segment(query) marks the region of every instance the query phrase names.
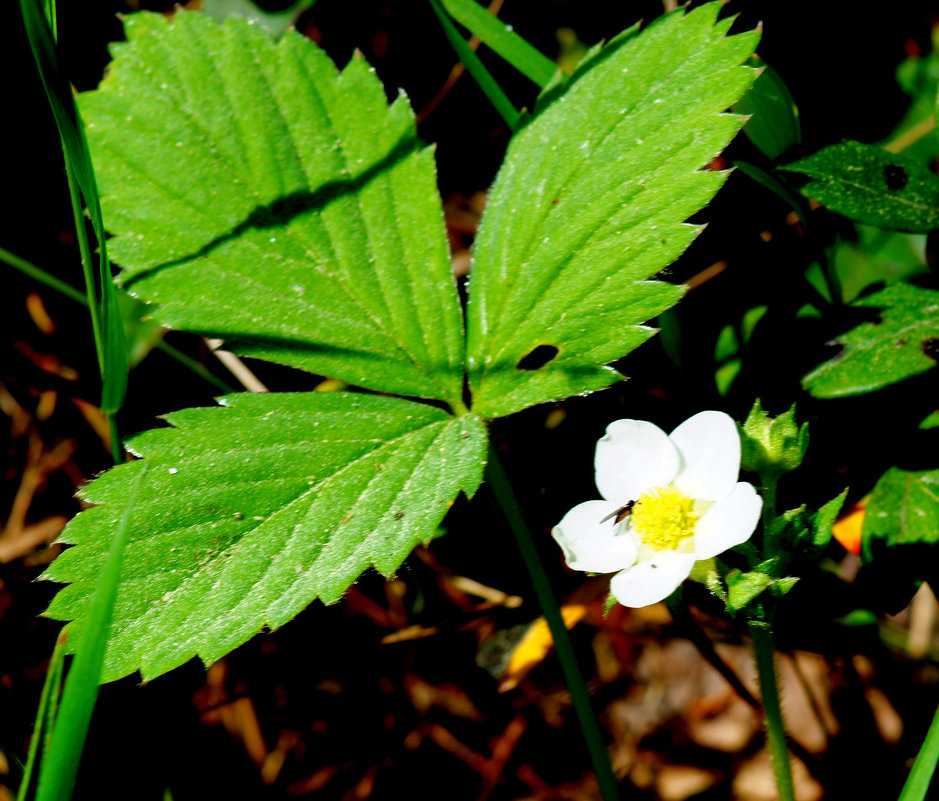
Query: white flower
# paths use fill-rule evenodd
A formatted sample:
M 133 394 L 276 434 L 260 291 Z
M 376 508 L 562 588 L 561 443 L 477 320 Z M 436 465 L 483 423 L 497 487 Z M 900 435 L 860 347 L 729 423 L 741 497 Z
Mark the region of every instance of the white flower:
M 703 411 L 688 419 L 669 435 L 650 422 L 628 419 L 613 421 L 597 444 L 595 459 L 595 480 L 603 499 L 582 503 L 570 510 L 552 531 L 571 568 L 598 573 L 618 571 L 611 581 L 611 592 L 621 604 L 635 608 L 664 600 L 688 577 L 696 560 L 708 559 L 749 539 L 759 519 L 763 501 L 749 483 L 737 482 L 740 465 L 740 439 L 733 419 L 720 411 Z

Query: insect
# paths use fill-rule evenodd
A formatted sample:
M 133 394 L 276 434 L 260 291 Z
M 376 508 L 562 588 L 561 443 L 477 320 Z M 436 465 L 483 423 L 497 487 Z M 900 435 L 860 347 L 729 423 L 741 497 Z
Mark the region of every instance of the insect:
M 615 517 L 615 523 L 619 523 L 631 514 L 635 505 L 636 501 L 630 500 L 626 504 L 610 513 L 600 521 L 601 524 Z

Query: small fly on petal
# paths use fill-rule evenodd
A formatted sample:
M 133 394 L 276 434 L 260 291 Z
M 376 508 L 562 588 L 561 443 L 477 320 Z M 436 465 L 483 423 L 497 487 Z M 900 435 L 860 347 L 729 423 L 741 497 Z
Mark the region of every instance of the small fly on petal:
M 612 512 L 599 521 L 600 524 L 604 523 L 611 519 L 615 518 L 615 524 L 619 523 L 631 514 L 636 502 L 632 500 Z

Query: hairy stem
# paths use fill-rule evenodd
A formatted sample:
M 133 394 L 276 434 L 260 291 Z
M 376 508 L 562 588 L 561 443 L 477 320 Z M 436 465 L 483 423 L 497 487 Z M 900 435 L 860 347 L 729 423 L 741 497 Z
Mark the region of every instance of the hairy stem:
M 588 689 L 579 668 L 565 623 L 529 530 L 516 500 L 510 484 L 494 449 L 490 446 L 486 472 L 489 482 L 515 537 L 552 636 L 565 678 L 604 801 L 615 801 L 619 798 L 616 779 L 592 708 Z
M 790 761 L 780 702 L 776 672 L 772 625 L 765 620 L 751 619 L 748 624 L 752 638 L 765 717 L 770 750 L 780 801 L 795 801 Z

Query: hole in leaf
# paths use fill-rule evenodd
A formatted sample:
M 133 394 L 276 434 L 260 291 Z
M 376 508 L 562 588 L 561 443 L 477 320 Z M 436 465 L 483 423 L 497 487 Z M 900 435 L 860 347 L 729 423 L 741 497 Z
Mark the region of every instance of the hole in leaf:
M 922 349 L 924 354 L 935 361 L 939 362 L 939 338 L 928 338 L 922 342 Z
M 537 370 L 544 366 L 554 359 L 559 352 L 558 348 L 552 345 L 543 344 L 536 347 L 519 361 L 517 365 L 518 369 L 530 371 Z
M 905 169 L 898 165 L 886 165 L 884 168 L 884 177 L 888 190 L 898 191 L 904 189 L 908 182 L 908 175 Z

